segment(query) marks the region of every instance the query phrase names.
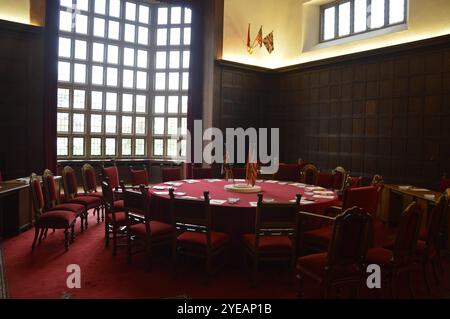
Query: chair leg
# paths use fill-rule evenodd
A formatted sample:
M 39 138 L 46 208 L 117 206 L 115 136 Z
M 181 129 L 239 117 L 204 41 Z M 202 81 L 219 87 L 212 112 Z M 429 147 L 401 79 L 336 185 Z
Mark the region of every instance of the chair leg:
M 86 212 L 84 218 L 85 216 L 85 228 L 87 231 L 88 227 L 88 215 L 89 217 L 88 213 L 88 209 L 86 207 Z
M 100 216 L 101 218 L 100 213 L 100 207 L 96 207 L 98 208 L 95 208 L 95 210 L 97 214 L 97 223 L 100 223 Z
M 65 236 L 65 251 L 68 251 L 69 249 L 69 231 L 67 227 L 64 232 Z
M 32 245 L 32 251 L 34 250 L 36 243 L 39 233 L 39 228 L 37 227 L 35 227 L 35 234 L 34 239 Z
M 430 285 L 427 273 L 427 263 L 423 263 L 422 266 L 422 272 L 424 281 L 426 285 L 428 295 L 429 294 L 431 293 Z
M 128 228 L 127 233 L 127 263 L 130 264 L 132 263 L 132 247 L 131 234 Z
M 109 246 L 109 240 L 110 234 L 109 230 L 110 226 L 108 222 L 105 222 L 105 248 L 108 248 Z
M 44 234 L 44 239 L 46 239 L 47 238 L 48 228 L 46 228 Z
M 83 232 L 84 232 L 84 213 L 83 213 L 79 216 L 80 218 L 80 231 Z
M 45 232 L 45 228 L 41 228 L 39 238 L 38 244 L 40 244 L 42 240 L 44 232 Z
M 441 266 L 439 261 L 437 260 L 436 260 L 432 262 L 432 267 L 433 273 L 437 286 L 440 286 L 440 277 L 438 273 L 438 268 Z
M 102 223 L 104 220 L 104 215 L 105 209 L 105 205 L 102 205 L 101 208 L 101 217 Z
M 113 246 L 112 255 L 115 256 L 116 256 L 117 250 L 117 229 L 116 225 L 113 225 Z
M 71 242 L 72 244 L 75 240 L 75 224 L 76 223 L 72 224 L 71 229 Z

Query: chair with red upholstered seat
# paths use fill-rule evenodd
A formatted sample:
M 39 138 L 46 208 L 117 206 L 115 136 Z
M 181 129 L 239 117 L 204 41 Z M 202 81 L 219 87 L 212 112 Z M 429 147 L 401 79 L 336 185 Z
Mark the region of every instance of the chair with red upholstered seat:
M 175 181 L 180 180 L 182 179 L 181 172 L 180 168 L 176 167 L 177 168 L 162 168 L 161 171 L 162 182 Z
M 195 179 L 212 179 L 213 177 L 213 173 L 212 168 L 197 167 L 193 167 L 192 170 L 192 178 Z
M 367 253 L 366 264 L 375 264 L 381 266 L 382 278 L 382 287 L 389 287 L 391 296 L 394 297 L 394 280 L 399 274 L 408 273 L 408 281 L 410 293 L 414 298 L 414 293 L 412 287 L 412 271 L 416 255 L 417 245 L 422 215 L 422 211 L 417 203 L 413 202 L 405 209 L 400 218 L 400 224 L 392 249 L 380 247 L 370 248 Z
M 110 184 L 114 191 L 118 191 L 119 190 L 120 182 L 118 169 L 116 165 L 115 166 L 115 161 L 113 161 L 113 165 L 109 167 L 102 166 L 102 171 L 101 169 L 102 176 L 102 180 L 106 179 L 107 178 L 108 179 Z
M 357 188 L 362 186 L 362 177 L 360 176 L 351 176 L 349 175 L 346 180 L 346 188 Z
M 273 261 L 287 262 L 289 266 L 293 269 L 295 263 L 297 242 L 297 224 L 298 226 L 297 214 L 300 208 L 301 195 L 297 194 L 296 199 L 294 203 L 265 203 L 263 199 L 263 194 L 258 194 L 258 199 L 256 213 L 255 233 L 243 234 L 244 245 L 247 257 L 249 255 L 253 268 L 252 276 L 254 284 L 258 273 L 258 267 L 260 262 Z
M 317 186 L 324 187 L 322 188 L 332 189 L 334 185 L 334 176 L 332 173 L 328 172 L 323 172 L 321 171 L 317 173 Z
M 147 269 L 150 269 L 151 263 L 152 251 L 154 247 L 166 245 L 170 246 L 173 243 L 173 239 L 175 234 L 173 225 L 154 220 L 153 220 L 151 212 L 151 201 L 148 189 L 145 185 L 141 185 L 139 190 L 124 190 L 123 194 L 127 226 L 127 259 L 128 263 L 132 263 L 132 248 L 138 242 L 143 244 L 146 255 L 146 261 Z M 139 218 L 139 222 L 135 221 Z M 132 241 L 132 237 L 135 239 Z
M 304 166 L 302 171 L 301 174 L 301 182 L 310 185 L 317 185 L 317 175 L 318 171 L 316 166 L 312 164 L 308 164 Z
M 103 222 L 104 218 L 104 207 L 103 196 L 102 192 L 98 192 L 97 189 L 97 182 L 95 170 L 90 164 L 87 163 L 82 166 L 81 170 L 82 176 L 82 181 L 84 192 L 85 195 L 97 197 L 101 199 L 102 200 L 101 213 L 101 219 Z M 99 224 L 100 220 L 100 214 L 97 214 L 97 221 Z
M 345 182 L 347 178 L 348 174 L 348 172 L 341 166 L 337 166 L 333 171 L 333 184 L 332 188 L 338 191 L 343 191 L 345 187 Z
M 142 185 L 148 185 L 149 183 L 149 178 L 147 170 L 145 166 L 142 167 L 142 169 L 136 169 L 135 167 L 131 166 L 129 167 L 132 185 L 134 187 Z
M 32 246 L 32 251 L 34 249 L 39 235 L 39 243 L 41 242 L 42 238 L 48 229 L 63 229 L 65 234 L 65 250 L 69 250 L 69 243 L 74 241 L 75 231 L 75 224 L 77 216 L 74 212 L 63 210 L 56 210 L 45 212 L 44 208 L 45 204 L 41 183 L 37 177 L 37 175 L 33 173 L 30 178 L 30 193 L 32 198 L 34 214 L 34 220 L 35 234 Z M 71 236 L 69 239 L 69 229 L 71 229 Z
M 85 206 L 87 211 L 90 209 L 94 209 L 94 213 L 100 214 L 100 209 L 103 204 L 102 199 L 97 196 L 93 196 L 81 194 L 78 191 L 78 185 L 76 176 L 74 170 L 69 166 L 64 166 L 62 174 L 65 197 L 68 202 L 81 204 Z M 86 227 L 87 225 L 87 217 L 86 219 Z
M 229 238 L 228 234 L 217 232 L 212 230 L 211 212 L 210 205 L 209 192 L 204 192 L 204 199 L 202 200 L 176 198 L 173 189 L 169 189 L 170 198 L 171 198 L 170 208 L 174 229 L 177 228 L 177 234 L 174 238 L 173 251 L 174 271 L 176 268 L 178 254 L 202 258 L 206 260 L 206 270 L 208 275 L 211 275 L 213 271 L 213 258 L 224 252 L 228 246 Z
M 288 181 L 299 182 L 301 177 L 301 172 L 300 165 L 298 164 L 288 164 L 280 163 L 278 169 L 279 170 L 275 173 L 273 178 L 276 180 L 283 181 Z
M 371 216 L 364 209 L 353 207 L 340 214 L 334 219 L 330 244 L 327 252 L 300 257 L 297 261 L 297 277 L 299 284 L 299 297 L 303 297 L 303 279 L 309 278 L 319 283 L 323 291 L 322 293 L 324 298 L 328 298 L 333 287 L 344 286 L 352 286 L 358 288 L 363 279 L 365 271 L 364 266 L 365 260 L 371 229 Z M 301 211 L 300 215 L 305 214 Z
M 59 210 L 70 211 L 76 214 L 77 217 L 80 217 L 81 227 L 81 231 L 84 232 L 84 222 L 87 218 L 87 211 L 85 205 L 77 203 L 66 202 L 62 204 L 58 203 L 59 199 L 59 192 L 56 186 L 53 174 L 48 168 L 43 172 L 42 181 L 44 191 L 45 209 L 47 211 L 52 211 Z

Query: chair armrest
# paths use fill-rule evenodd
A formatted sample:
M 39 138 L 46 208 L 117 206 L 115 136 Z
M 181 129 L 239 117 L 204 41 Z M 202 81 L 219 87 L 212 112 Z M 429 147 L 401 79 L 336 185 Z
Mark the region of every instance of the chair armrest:
M 318 219 L 323 219 L 331 221 L 334 221 L 335 218 L 330 216 L 319 214 L 312 213 L 308 212 L 300 211 L 299 213 L 300 215 L 304 215 L 309 217 L 320 218 Z
M 336 217 L 338 214 L 342 213 L 342 208 L 337 206 L 332 206 L 325 208 L 325 212 L 324 210 L 325 215 L 332 217 Z

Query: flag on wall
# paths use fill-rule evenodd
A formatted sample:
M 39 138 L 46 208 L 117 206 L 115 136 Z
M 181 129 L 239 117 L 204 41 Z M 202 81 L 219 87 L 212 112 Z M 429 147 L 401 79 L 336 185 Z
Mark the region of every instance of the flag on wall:
M 261 49 L 263 42 L 263 35 L 262 26 L 261 26 L 259 31 L 255 40 Z
M 267 50 L 270 54 L 274 51 L 273 33 L 273 31 L 267 35 L 264 39 L 263 42 Z
M 255 162 L 253 158 L 251 149 L 249 149 L 249 153 L 248 158 L 246 169 L 246 181 L 249 185 L 253 186 L 255 185 L 258 173 L 258 166 L 256 162 Z

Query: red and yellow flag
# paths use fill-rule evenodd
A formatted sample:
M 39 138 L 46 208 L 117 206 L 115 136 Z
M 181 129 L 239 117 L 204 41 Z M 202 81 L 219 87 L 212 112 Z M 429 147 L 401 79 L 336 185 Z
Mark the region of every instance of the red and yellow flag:
M 249 149 L 248 163 L 247 161 L 246 172 L 246 180 L 247 184 L 253 186 L 255 185 L 258 173 L 258 165 L 255 161 L 254 163 L 251 155 L 251 151 Z

